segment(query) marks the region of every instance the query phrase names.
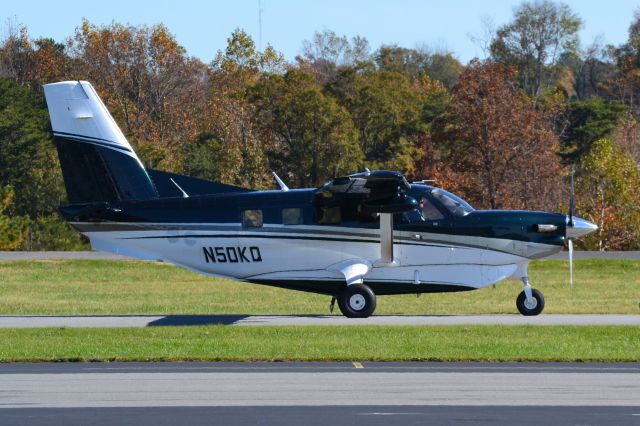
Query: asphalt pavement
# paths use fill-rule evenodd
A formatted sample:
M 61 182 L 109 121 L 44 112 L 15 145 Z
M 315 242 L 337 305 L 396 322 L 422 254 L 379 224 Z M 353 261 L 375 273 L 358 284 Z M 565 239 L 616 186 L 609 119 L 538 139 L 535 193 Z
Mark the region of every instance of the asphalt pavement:
M 0 328 L 36 328 L 59 327 L 74 328 L 134 328 L 149 327 L 215 325 L 220 324 L 234 326 L 351 326 L 374 325 L 419 326 L 491 325 L 598 325 L 602 326 L 609 325 L 640 326 L 640 315 L 620 314 L 595 315 L 591 314 L 544 314 L 537 316 L 524 316 L 517 314 L 483 315 L 376 315 L 363 319 L 352 319 L 337 315 L 88 315 L 82 316 L 62 315 L 58 316 L 48 315 L 0 315 Z
M 640 425 L 640 363 L 610 364 L 582 363 L 373 363 L 355 361 L 351 363 L 98 363 L 0 364 L 0 425 L 154 425 L 307 425 L 495 425 Z M 640 325 L 640 315 L 543 315 L 536 317 L 513 315 L 374 316 L 368 319 L 350 320 L 340 316 L 160 315 L 138 316 L 0 316 L 0 327 L 132 327 L 224 324 L 239 326 L 284 325 L 361 325 L 365 324 L 420 325 L 504 324 L 573 325 Z M 0 260 L 69 259 L 126 259 L 120 256 L 96 252 L 0 252 Z M 575 258 L 640 259 L 640 252 L 576 252 Z M 567 259 L 566 251 L 554 258 Z
M 201 424 L 325 425 L 330 424 L 370 425 L 391 424 L 513 425 L 565 424 L 577 425 L 640 425 L 640 364 L 530 363 L 346 363 L 92 363 L 12 364 L 0 365 L 0 424 L 134 424 L 138 425 Z

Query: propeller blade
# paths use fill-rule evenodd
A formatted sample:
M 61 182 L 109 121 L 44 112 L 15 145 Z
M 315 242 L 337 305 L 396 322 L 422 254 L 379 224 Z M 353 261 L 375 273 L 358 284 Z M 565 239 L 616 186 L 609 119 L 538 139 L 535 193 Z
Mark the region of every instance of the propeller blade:
M 571 239 L 568 239 L 569 259 L 570 279 L 570 287 L 573 288 L 573 239 L 569 238 Z

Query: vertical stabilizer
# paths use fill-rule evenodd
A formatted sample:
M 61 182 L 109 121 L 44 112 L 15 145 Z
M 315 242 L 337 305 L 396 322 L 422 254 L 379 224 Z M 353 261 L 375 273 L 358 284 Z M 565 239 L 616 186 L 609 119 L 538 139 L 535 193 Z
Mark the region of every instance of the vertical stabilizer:
M 150 178 L 139 159 L 90 83 L 83 81 L 69 81 L 44 85 L 44 89 L 54 137 L 62 169 L 69 202 L 73 204 L 135 200 L 145 200 L 157 197 L 157 192 Z

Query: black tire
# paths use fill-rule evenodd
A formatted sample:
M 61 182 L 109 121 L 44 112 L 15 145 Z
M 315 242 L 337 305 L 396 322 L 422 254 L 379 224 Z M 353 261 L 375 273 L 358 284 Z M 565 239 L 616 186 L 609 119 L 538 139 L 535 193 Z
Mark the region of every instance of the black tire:
M 535 306 L 531 307 L 525 306 L 526 299 L 526 295 L 524 291 L 519 294 L 516 301 L 516 305 L 518 310 L 522 315 L 527 316 L 534 316 L 539 314 L 543 311 L 545 302 L 542 293 L 536 289 L 532 289 L 532 297 L 535 302 Z
M 376 307 L 376 297 L 373 291 L 367 286 L 363 284 L 353 284 L 348 286 L 338 298 L 338 305 L 341 312 L 345 317 L 352 318 L 367 318 L 373 313 Z

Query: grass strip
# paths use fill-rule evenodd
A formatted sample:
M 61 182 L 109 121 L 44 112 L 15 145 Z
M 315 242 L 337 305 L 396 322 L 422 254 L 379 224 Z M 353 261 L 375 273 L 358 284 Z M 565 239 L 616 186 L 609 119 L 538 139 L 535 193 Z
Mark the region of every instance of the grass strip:
M 331 297 L 207 277 L 177 267 L 157 262 L 80 260 L 0 261 L 0 314 L 89 314 L 327 314 Z M 532 262 L 529 273 L 532 285 L 543 292 L 546 300 L 545 313 L 613 313 L 640 314 L 640 261 L 626 260 L 580 260 L 575 262 L 575 281 L 573 290 L 569 286 L 568 262 L 563 261 L 546 260 Z M 418 299 L 413 295 L 379 297 L 376 314 L 449 314 L 516 313 L 515 300 L 523 285 L 518 280 L 508 280 L 493 287 L 461 293 L 424 294 Z
M 277 361 L 496 361 L 582 361 L 627 362 L 640 360 L 640 328 L 619 326 L 471 326 L 426 327 L 408 326 L 318 327 L 233 327 L 217 325 L 213 326 L 125 329 L 0 329 L 0 362 L 30 361 Z

